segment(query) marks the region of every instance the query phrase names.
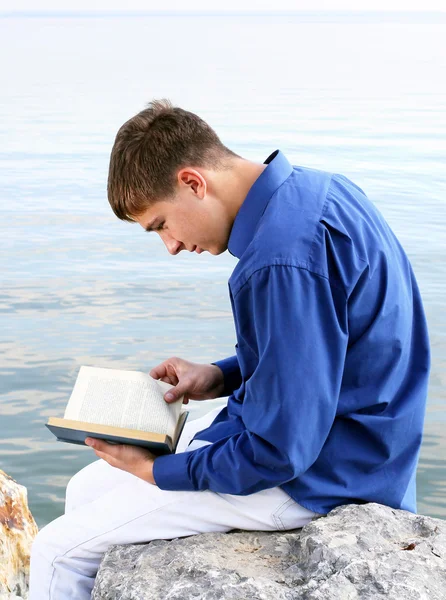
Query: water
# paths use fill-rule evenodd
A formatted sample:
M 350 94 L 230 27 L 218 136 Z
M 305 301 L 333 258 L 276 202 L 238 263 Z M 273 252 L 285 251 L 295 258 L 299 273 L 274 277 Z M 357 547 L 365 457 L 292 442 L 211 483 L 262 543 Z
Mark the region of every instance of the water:
M 433 516 L 446 517 L 446 376 L 445 264 L 446 66 L 446 19 L 423 17 L 381 19 L 373 17 L 230 16 L 145 16 L 121 18 L 0 18 L 1 89 L 0 96 L 0 254 L 2 281 L 0 293 L 0 467 L 28 488 L 30 507 L 40 527 L 63 512 L 65 486 L 71 475 L 95 458 L 91 450 L 57 443 L 43 425 L 48 416 L 62 415 L 80 364 L 146 370 L 173 354 L 197 361 L 210 361 L 232 354 L 235 339 L 226 282 L 236 261 L 229 254 L 169 257 L 158 237 L 116 220 L 108 205 L 105 192 L 109 152 L 118 127 L 154 97 L 166 97 L 209 120 L 226 144 L 245 157 L 260 162 L 279 147 L 293 163 L 343 173 L 361 186 L 385 215 L 411 259 L 422 292 L 430 328 L 433 362 L 425 434 L 418 474 L 418 511 Z M 221 401 L 192 405 L 192 419 Z

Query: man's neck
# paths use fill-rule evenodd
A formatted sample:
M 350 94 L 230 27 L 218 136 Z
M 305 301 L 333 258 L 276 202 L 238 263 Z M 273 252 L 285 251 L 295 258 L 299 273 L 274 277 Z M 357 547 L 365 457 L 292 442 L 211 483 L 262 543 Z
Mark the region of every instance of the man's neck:
M 229 170 L 220 173 L 221 176 L 216 184 L 220 189 L 218 195 L 223 200 L 229 216 L 233 222 L 248 193 L 254 183 L 265 169 L 267 165 L 253 162 L 240 158 L 235 158 L 232 163 Z

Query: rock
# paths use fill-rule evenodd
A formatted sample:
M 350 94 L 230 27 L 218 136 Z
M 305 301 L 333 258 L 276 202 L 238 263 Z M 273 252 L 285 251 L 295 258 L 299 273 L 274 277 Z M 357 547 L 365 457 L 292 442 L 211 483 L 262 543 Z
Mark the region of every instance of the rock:
M 12 600 L 18 598 L 27 598 L 28 594 L 30 553 L 31 545 L 38 531 L 37 526 L 29 510 L 27 500 L 27 491 L 25 487 L 17 483 L 0 469 L 0 600 Z
M 112 546 L 102 559 L 91 600 L 215 600 L 298 600 L 444 600 L 446 596 L 446 523 L 441 520 L 417 515 L 376 504 L 339 506 L 326 517 L 315 520 L 302 529 L 285 532 L 248 532 L 210 533 L 167 541 L 159 540 L 143 545 Z

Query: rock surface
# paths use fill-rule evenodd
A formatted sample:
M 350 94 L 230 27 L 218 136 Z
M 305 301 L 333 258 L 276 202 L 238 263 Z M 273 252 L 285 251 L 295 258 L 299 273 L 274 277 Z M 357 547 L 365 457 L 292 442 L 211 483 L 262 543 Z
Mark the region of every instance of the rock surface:
M 325 517 L 315 520 L 302 529 L 285 532 L 248 532 L 210 533 L 167 541 L 154 541 L 145 545 L 113 546 L 103 558 L 92 595 L 92 600 L 215 600 L 295 600 L 446 600 L 446 522 L 389 508 L 378 504 L 340 506 Z
M 37 533 L 37 526 L 29 510 L 27 500 L 27 491 L 25 487 L 17 483 L 0 469 L 0 600 L 12 600 L 16 598 L 27 598 L 28 592 L 30 551 L 32 542 Z
M 15 481 L 0 469 L 0 600 L 12 600 L 16 598 L 28 598 L 29 572 L 29 561 L 32 543 L 37 533 L 37 526 L 28 507 L 27 489 Z

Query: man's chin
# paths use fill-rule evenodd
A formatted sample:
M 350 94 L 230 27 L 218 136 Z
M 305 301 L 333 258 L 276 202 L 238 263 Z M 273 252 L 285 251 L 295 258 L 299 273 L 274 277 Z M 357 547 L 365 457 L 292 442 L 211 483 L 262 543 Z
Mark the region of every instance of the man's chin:
M 227 250 L 227 244 L 211 247 L 204 249 L 205 248 L 200 248 L 200 250 L 199 254 L 206 252 L 210 254 L 215 256 L 219 255 L 223 253 Z
M 227 247 L 222 247 L 224 248 L 213 249 L 209 249 L 208 252 L 213 255 L 215 256 L 219 255 L 223 253 L 227 250 Z

